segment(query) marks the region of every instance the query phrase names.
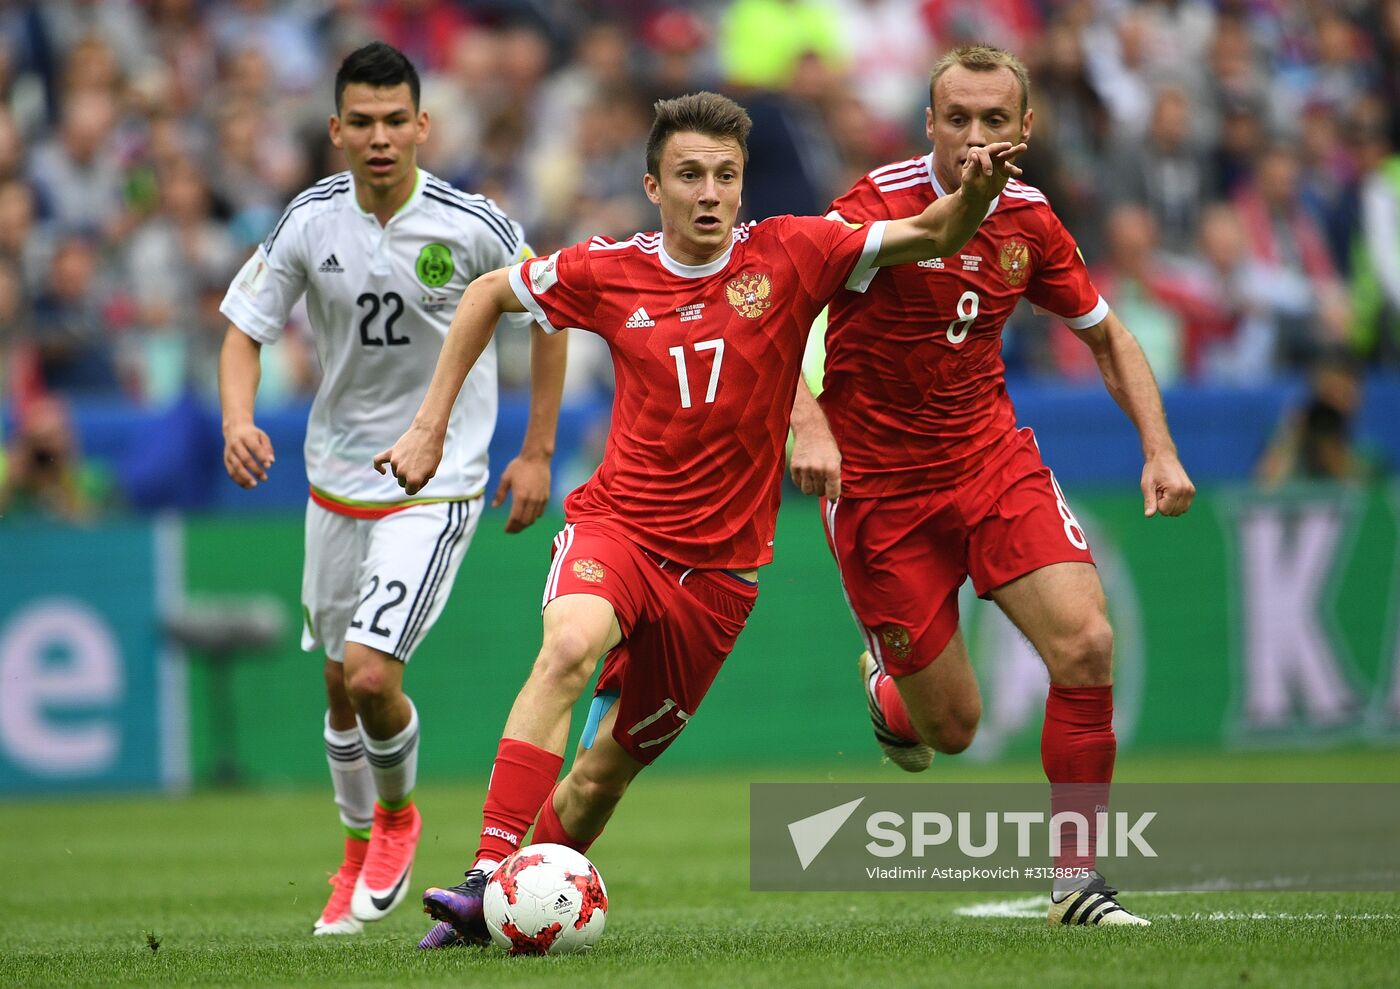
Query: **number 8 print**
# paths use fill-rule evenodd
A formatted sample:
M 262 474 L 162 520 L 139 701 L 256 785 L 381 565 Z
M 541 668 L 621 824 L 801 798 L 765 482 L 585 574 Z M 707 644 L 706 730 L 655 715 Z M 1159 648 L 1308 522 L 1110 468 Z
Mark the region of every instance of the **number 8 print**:
M 955 345 L 962 343 L 979 312 L 980 301 L 978 295 L 974 292 L 969 290 L 964 292 L 958 299 L 956 310 L 959 318 L 951 322 L 947 328 L 946 335 L 949 342 Z

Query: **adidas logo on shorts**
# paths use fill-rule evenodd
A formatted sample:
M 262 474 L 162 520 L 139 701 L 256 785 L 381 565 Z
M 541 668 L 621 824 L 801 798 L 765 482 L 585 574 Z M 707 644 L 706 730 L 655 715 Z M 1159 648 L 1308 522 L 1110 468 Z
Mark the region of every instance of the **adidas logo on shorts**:
M 342 273 L 344 270 L 340 264 L 336 255 L 333 253 L 319 265 L 318 271 L 322 273 Z
M 653 327 L 656 325 L 654 320 L 650 318 L 644 307 L 639 307 L 632 314 L 625 323 L 625 328 L 642 328 Z

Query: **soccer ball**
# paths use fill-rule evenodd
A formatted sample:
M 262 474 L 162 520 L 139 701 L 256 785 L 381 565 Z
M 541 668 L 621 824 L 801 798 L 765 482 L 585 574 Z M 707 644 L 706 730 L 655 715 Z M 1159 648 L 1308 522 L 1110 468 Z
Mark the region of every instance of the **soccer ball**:
M 608 903 L 604 882 L 594 865 L 579 852 L 561 845 L 545 843 L 523 847 L 505 859 L 486 885 L 483 904 L 484 917 L 493 942 L 513 955 L 565 954 L 590 949 L 603 934 Z

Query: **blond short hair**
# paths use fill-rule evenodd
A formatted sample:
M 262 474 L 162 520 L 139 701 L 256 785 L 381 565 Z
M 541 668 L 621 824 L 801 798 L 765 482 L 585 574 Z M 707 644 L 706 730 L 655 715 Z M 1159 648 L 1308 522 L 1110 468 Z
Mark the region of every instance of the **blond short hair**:
M 957 66 L 976 72 L 988 72 L 1003 68 L 1010 70 L 1019 83 L 1021 95 L 1020 110 L 1023 117 L 1029 106 L 1029 80 L 1028 71 L 1024 63 L 1012 53 L 989 45 L 973 44 L 961 46 L 950 51 L 938 60 L 931 73 L 929 82 L 930 106 L 934 105 L 934 89 L 939 78 L 951 68 Z

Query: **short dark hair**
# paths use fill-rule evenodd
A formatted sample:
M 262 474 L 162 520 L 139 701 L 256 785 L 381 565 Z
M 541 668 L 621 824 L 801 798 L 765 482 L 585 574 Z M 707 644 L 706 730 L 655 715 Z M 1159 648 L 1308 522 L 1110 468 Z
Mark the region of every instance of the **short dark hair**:
M 366 84 L 378 88 L 393 87 L 406 82 L 409 87 L 414 110 L 418 110 L 420 94 L 420 81 L 417 71 L 409 59 L 400 51 L 387 43 L 376 41 L 355 50 L 345 57 L 337 72 L 335 80 L 335 110 L 340 111 L 344 91 L 347 85 L 354 83 Z
M 660 158 L 664 146 L 669 137 L 680 132 L 695 132 L 711 138 L 735 140 L 739 146 L 744 164 L 748 159 L 747 138 L 752 127 L 752 120 L 742 106 L 729 98 L 712 92 L 703 91 L 676 98 L 659 100 L 654 104 L 655 116 L 646 145 L 647 172 L 658 178 Z

